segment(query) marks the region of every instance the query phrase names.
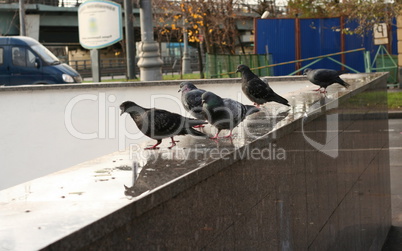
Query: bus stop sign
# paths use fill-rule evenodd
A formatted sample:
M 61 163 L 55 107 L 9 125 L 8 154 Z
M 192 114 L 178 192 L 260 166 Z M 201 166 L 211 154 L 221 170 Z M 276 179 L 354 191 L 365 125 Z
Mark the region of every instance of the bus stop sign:
M 122 26 L 121 5 L 115 2 L 100 0 L 90 0 L 81 4 L 78 10 L 79 36 L 80 45 L 87 49 L 100 49 L 111 45 L 123 39 Z

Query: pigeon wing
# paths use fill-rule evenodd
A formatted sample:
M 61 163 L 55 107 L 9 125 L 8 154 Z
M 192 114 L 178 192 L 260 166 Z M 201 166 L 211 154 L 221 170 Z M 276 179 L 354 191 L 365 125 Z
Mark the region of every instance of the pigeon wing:
M 149 133 L 151 138 L 159 138 L 170 137 L 179 134 L 180 131 L 184 124 L 184 121 L 182 116 L 178 114 L 172 113 L 165 110 L 159 109 L 152 109 L 147 112 L 148 118 L 148 129 L 151 129 L 147 132 Z
M 269 85 L 260 79 L 259 78 L 255 78 L 253 79 L 248 81 L 248 93 L 254 97 L 258 99 L 263 99 L 268 95 L 270 95 L 273 91 L 269 86 Z

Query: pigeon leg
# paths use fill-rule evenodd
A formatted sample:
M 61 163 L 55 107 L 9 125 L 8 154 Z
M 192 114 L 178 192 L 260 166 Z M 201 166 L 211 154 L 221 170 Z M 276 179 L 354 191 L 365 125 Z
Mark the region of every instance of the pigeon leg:
M 317 88 L 319 89 L 315 89 L 312 91 L 320 91 L 321 93 L 321 87 Z
M 232 138 L 232 134 L 233 136 L 232 131 L 231 129 L 230 132 L 227 136 L 224 137 L 227 138 Z
M 254 106 L 257 106 L 255 107 L 260 108 L 260 104 L 258 104 L 254 102 Z
M 204 128 L 206 126 L 202 125 L 197 125 L 192 128 Z
M 169 148 L 170 149 L 174 147 L 175 145 L 176 147 L 176 142 L 180 142 L 179 141 L 175 141 L 173 137 L 171 137 L 172 142 L 171 140 L 171 146 L 167 148 Z
M 154 146 L 145 148 L 143 149 L 148 150 L 156 150 L 160 148 L 158 147 L 157 147 L 160 143 L 161 145 L 162 140 L 160 139 L 158 140 L 157 141 L 157 142 Z
M 327 93 L 326 89 L 325 87 L 323 91 L 320 90 L 320 93 Z
M 218 130 L 218 131 L 214 137 L 210 137 L 210 139 L 218 139 L 218 134 L 219 134 L 221 130 Z

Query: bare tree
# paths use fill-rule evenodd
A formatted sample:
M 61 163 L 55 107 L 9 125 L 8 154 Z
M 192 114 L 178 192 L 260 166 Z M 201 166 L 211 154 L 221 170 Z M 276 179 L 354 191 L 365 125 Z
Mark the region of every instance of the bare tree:
M 238 15 L 237 10 L 241 4 L 241 0 L 199 0 L 175 1 L 170 2 L 161 0 L 154 0 L 154 9 L 158 12 L 156 20 L 164 26 L 159 29 L 166 34 L 185 25 L 190 42 L 202 42 L 205 46 L 207 53 L 225 53 L 234 54 L 238 39 L 239 34 L 236 25 L 237 20 L 241 19 L 241 15 Z

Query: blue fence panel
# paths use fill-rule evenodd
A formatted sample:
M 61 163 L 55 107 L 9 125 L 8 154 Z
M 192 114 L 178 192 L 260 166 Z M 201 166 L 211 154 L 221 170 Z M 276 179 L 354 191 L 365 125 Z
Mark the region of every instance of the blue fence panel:
M 272 54 L 273 64 L 274 64 L 295 60 L 295 19 L 259 19 L 256 23 L 256 54 L 264 54 L 268 53 Z M 278 66 L 274 67 L 272 73 L 276 76 L 283 75 L 287 75 L 295 70 L 295 64 L 287 64 L 289 65 Z
M 397 22 L 395 18 L 392 23 L 392 30 L 391 28 L 392 36 L 392 54 L 394 55 L 398 55 L 397 42 L 398 41 L 397 38 L 397 24 L 396 24 Z
M 315 18 L 313 19 L 300 19 L 301 55 L 301 59 L 305 59 L 311 57 L 315 57 L 327 54 L 336 53 L 340 51 L 341 43 L 340 31 L 335 31 L 331 28 L 340 26 L 340 18 Z M 341 69 L 340 65 L 328 59 L 324 59 L 311 66 L 311 68 L 318 68 Z M 341 56 L 339 55 L 336 56 L 331 57 L 341 62 Z M 303 67 L 313 61 L 306 61 L 301 63 Z
M 373 37 L 372 32 L 368 32 L 367 34 L 363 35 L 354 34 L 350 35 L 350 34 L 345 35 L 345 50 L 351 50 L 360 48 L 364 48 L 368 51 L 370 51 L 371 57 L 374 57 L 376 51 L 373 44 Z M 364 63 L 363 52 L 357 52 L 353 53 L 349 53 L 345 55 L 345 64 L 355 69 L 360 72 L 364 72 L 365 70 Z M 351 21 L 346 23 L 344 28 L 352 30 L 358 26 L 358 22 Z
M 258 54 L 265 54 L 268 50 L 272 55 L 274 64 L 296 60 L 295 29 L 295 19 L 258 19 L 256 23 L 256 48 Z M 341 35 L 338 29 L 331 29 L 334 27 L 340 27 L 340 18 L 326 18 L 322 19 L 300 19 L 300 39 L 301 59 L 339 52 L 341 51 Z M 364 35 L 344 35 L 345 50 L 351 50 L 360 48 L 364 48 L 369 51 L 373 60 L 379 46 L 374 45 L 372 32 L 371 31 Z M 354 52 L 345 54 L 345 64 L 361 72 L 365 72 L 363 52 Z M 295 70 L 295 64 L 289 64 L 287 65 L 274 67 L 273 72 L 274 75 L 287 75 Z M 312 65 L 312 68 L 322 68 L 341 69 L 340 65 L 327 59 L 324 59 L 316 64 Z M 391 48 L 390 53 L 397 54 L 397 34 L 395 25 L 393 25 L 389 36 L 391 40 Z M 353 29 L 357 27 L 358 23 L 352 21 L 345 24 L 345 28 Z M 341 62 L 341 55 L 332 57 Z M 300 64 L 303 66 L 313 61 L 307 61 Z

